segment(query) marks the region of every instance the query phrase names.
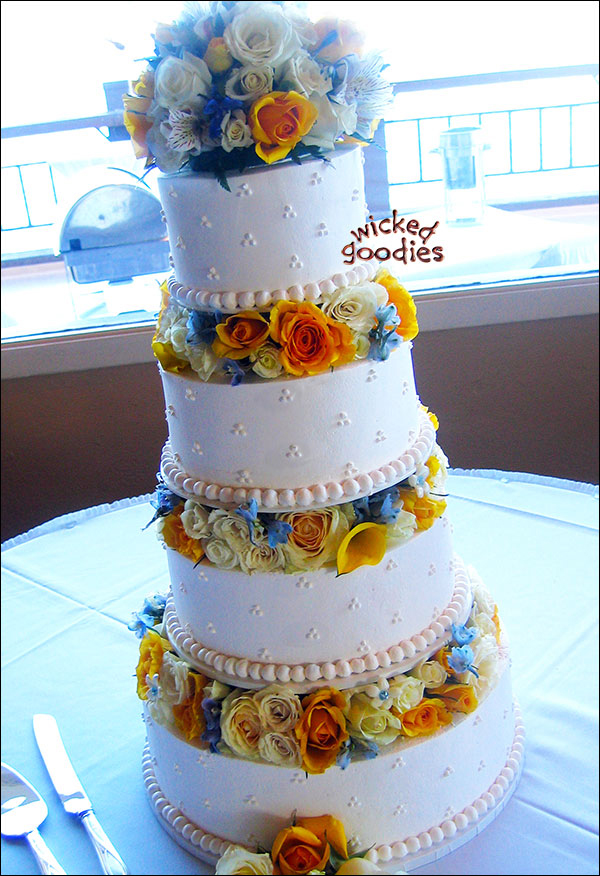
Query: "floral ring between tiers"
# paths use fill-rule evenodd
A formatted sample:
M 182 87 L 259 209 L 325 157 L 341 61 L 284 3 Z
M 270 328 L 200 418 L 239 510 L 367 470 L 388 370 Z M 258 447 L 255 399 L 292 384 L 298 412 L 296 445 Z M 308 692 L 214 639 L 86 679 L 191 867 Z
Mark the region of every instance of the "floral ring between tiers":
M 456 815 L 420 834 L 389 844 L 376 846 L 367 853 L 368 860 L 385 865 L 391 861 L 401 861 L 404 868 L 414 862 L 414 866 L 420 866 L 436 860 L 459 847 L 481 830 L 501 812 L 516 788 L 523 766 L 524 725 L 518 703 L 514 700 L 515 728 L 513 743 L 504 766 L 488 790 L 483 793 Z M 232 843 L 206 831 L 191 821 L 165 797 L 155 775 L 152 757 L 147 742 L 142 760 L 144 785 L 153 811 L 162 826 L 178 844 L 197 857 L 213 865 Z
M 300 284 L 284 289 L 249 291 L 223 291 L 219 292 L 186 286 L 178 281 L 174 276 L 169 279 L 168 288 L 171 295 L 182 305 L 193 310 L 216 310 L 227 313 L 257 308 L 269 308 L 279 301 L 287 300 L 299 303 L 305 301 L 309 301 L 315 304 L 319 303 L 324 295 L 334 293 L 337 289 L 358 284 L 366 280 L 372 280 L 379 266 L 377 262 L 358 265 L 350 271 L 337 273 L 317 283 Z
M 450 603 L 430 625 L 419 633 L 388 648 L 362 657 L 319 664 L 301 664 L 267 663 L 231 656 L 206 647 L 192 638 L 188 630 L 181 625 L 170 596 L 165 611 L 165 626 L 169 640 L 179 653 L 195 668 L 225 683 L 246 688 L 261 688 L 267 683 L 280 682 L 287 684 L 294 690 L 303 692 L 314 688 L 319 683 L 336 679 L 336 684 L 340 689 L 360 684 L 385 675 L 407 671 L 415 664 L 425 658 L 452 637 L 452 624 L 464 624 L 469 615 L 472 602 L 471 581 L 463 563 L 456 556 L 455 587 Z
M 176 456 L 168 441 L 164 446 L 161 461 L 161 475 L 169 489 L 182 498 L 196 500 L 201 499 L 208 505 L 216 507 L 234 506 L 255 500 L 259 511 L 278 511 L 317 508 L 345 501 L 359 499 L 381 489 L 386 485 L 395 484 L 414 473 L 418 465 L 425 462 L 431 454 L 435 441 L 435 429 L 426 412 L 421 410 L 419 414 L 419 432 L 414 444 L 401 455 L 387 464 L 371 471 L 357 474 L 342 481 L 319 484 L 292 489 L 240 488 L 212 483 L 193 478 L 179 466 Z

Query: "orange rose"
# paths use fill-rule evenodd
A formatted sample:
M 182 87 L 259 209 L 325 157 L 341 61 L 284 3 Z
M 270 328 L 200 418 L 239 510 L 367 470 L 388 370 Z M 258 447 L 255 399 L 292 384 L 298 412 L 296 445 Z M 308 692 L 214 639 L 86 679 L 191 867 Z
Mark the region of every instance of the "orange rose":
M 204 687 L 207 683 L 207 679 L 202 675 L 191 670 L 188 677 L 192 686 L 192 692 L 189 697 L 180 704 L 173 706 L 173 714 L 177 728 L 182 732 L 188 742 L 197 739 L 202 747 L 208 748 L 209 744 L 203 742 L 199 739 L 206 728 L 206 722 L 201 702 L 204 698 Z
M 445 726 L 452 722 L 452 715 L 441 698 L 423 699 L 420 704 L 398 716 L 401 720 L 403 732 L 410 737 L 429 735 L 437 731 L 440 727 Z
M 185 531 L 181 519 L 184 508 L 184 503 L 178 506 L 168 515 L 159 519 L 159 533 L 168 547 L 189 558 L 196 564 L 201 560 L 204 555 L 204 551 L 199 539 L 190 538 Z
M 324 688 L 305 698 L 302 703 L 304 714 L 294 729 L 300 744 L 303 769 L 310 774 L 320 774 L 333 765 L 341 746 L 349 737 L 346 727 L 346 722 L 343 711 L 347 704 L 345 694 L 333 688 Z
M 384 287 L 388 293 L 389 302 L 395 306 L 401 322 L 396 331 L 405 341 L 411 340 L 417 336 L 419 330 L 417 320 L 415 303 L 411 295 L 387 269 L 380 269 L 373 281 Z
M 312 375 L 324 372 L 333 365 L 345 364 L 353 360 L 356 354 L 356 347 L 352 340 L 352 333 L 347 326 L 336 322 L 327 316 L 315 305 L 309 302 L 297 303 L 286 301 L 279 301 L 272 310 L 270 317 L 270 331 L 272 339 L 281 345 L 281 361 L 286 371 L 297 376 L 305 374 Z
M 139 661 L 136 669 L 137 685 L 137 695 L 142 700 L 146 700 L 149 687 L 146 679 L 148 677 L 152 678 L 160 672 L 165 651 L 169 651 L 171 646 L 167 640 L 162 638 L 158 633 L 152 630 L 148 629 L 142 639 L 140 644 Z
M 329 845 L 331 845 L 340 856 L 347 859 L 347 845 L 343 825 L 339 820 L 329 815 L 312 817 L 299 818 L 294 826 L 286 828 L 277 835 L 272 848 L 271 855 L 274 865 L 274 873 L 289 876 L 308 873 L 312 870 L 323 870 L 329 859 Z
M 314 28 L 317 36 L 317 40 L 312 50 L 321 45 L 331 34 L 331 40 L 318 51 L 317 55 L 319 60 L 327 61 L 333 63 L 345 56 L 351 54 L 362 55 L 365 39 L 363 34 L 353 22 L 331 17 L 321 19 L 315 23 Z
M 217 338 L 213 341 L 212 348 L 216 355 L 222 358 L 227 358 L 237 360 L 245 358 L 252 352 L 260 348 L 269 335 L 269 323 L 257 311 L 245 311 L 229 316 L 225 321 L 216 326 Z
M 415 493 L 412 492 L 402 493 L 403 506 L 403 510 L 414 514 L 417 520 L 417 529 L 424 530 L 430 529 L 435 520 L 442 515 L 446 508 L 447 504 L 444 500 L 437 500 L 429 496 L 418 497 Z
M 286 157 L 291 150 L 297 145 L 303 136 L 309 132 L 317 118 L 318 113 L 315 107 L 308 99 L 294 91 L 288 92 L 272 92 L 261 97 L 252 104 L 248 118 L 252 136 L 256 143 L 255 150 L 257 155 L 268 164 Z
M 443 684 L 435 689 L 436 698 L 441 699 L 448 710 L 452 712 L 458 712 L 469 713 L 475 710 L 478 705 L 478 701 L 471 686 L 462 684 Z
M 153 125 L 153 120 L 149 117 L 146 114 L 151 104 L 151 98 L 144 96 L 139 96 L 123 95 L 124 111 L 123 122 L 126 129 L 130 136 L 136 158 L 147 158 L 149 154 L 147 143 L 147 134 Z

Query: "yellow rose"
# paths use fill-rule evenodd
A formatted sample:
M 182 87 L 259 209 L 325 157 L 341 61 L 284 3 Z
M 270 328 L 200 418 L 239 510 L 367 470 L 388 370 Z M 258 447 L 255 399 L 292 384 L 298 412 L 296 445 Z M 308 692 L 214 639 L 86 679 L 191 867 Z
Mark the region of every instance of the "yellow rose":
M 343 710 L 348 706 L 344 693 L 333 688 L 324 688 L 304 698 L 302 702 L 304 713 L 294 729 L 299 741 L 304 770 L 310 774 L 320 774 L 334 764 L 342 744 L 350 737 L 346 728 L 346 721 Z
M 449 711 L 454 711 L 466 713 L 470 713 L 476 709 L 478 705 L 478 701 L 473 689 L 470 685 L 456 684 L 443 684 L 435 689 L 436 698 L 441 699 Z
M 351 735 L 371 741 L 381 745 L 387 745 L 396 739 L 400 734 L 402 725 L 400 719 L 384 708 L 378 708 L 370 697 L 363 693 L 352 695 L 350 707 L 347 713 L 349 724 L 354 731 Z
M 194 564 L 198 563 L 204 556 L 204 551 L 201 543 L 199 539 L 191 538 L 186 532 L 183 524 L 180 518 L 186 505 L 182 504 L 178 506 L 169 514 L 158 519 L 158 534 L 167 546 L 184 556 L 192 560 Z
M 136 669 L 137 685 L 137 695 L 142 700 L 146 700 L 149 688 L 148 684 L 146 679 L 159 675 L 162 665 L 164 653 L 170 650 L 170 643 L 156 632 L 152 630 L 148 629 L 142 639 L 140 644 L 139 661 Z
M 258 706 L 252 695 L 235 690 L 223 700 L 221 716 L 221 724 L 222 738 L 232 751 L 244 758 L 259 759 L 258 745 L 261 734 L 261 722 Z
M 415 304 L 411 295 L 390 272 L 383 268 L 378 271 L 373 281 L 384 287 L 388 293 L 389 302 L 395 306 L 401 323 L 395 331 L 406 341 L 412 340 L 419 332 Z
M 353 361 L 356 355 L 356 346 L 353 341 L 352 333 L 348 326 L 336 322 L 327 316 L 315 305 L 310 302 L 295 303 L 288 301 L 280 301 L 273 308 L 270 315 L 270 332 L 272 339 L 281 345 L 280 359 L 286 372 L 299 376 L 322 373 L 335 365 L 341 365 Z
M 328 862 L 330 855 L 330 844 L 339 856 L 347 859 L 347 844 L 343 824 L 337 819 L 328 815 L 312 817 L 299 818 L 293 826 L 284 829 L 276 836 L 271 853 L 274 865 L 274 872 L 291 876 L 299 876 L 314 871 L 323 871 Z
M 244 311 L 237 314 L 231 315 L 225 321 L 216 326 L 217 337 L 213 342 L 212 347 L 215 354 L 220 357 L 238 360 L 248 357 L 252 352 L 258 350 L 269 336 L 269 323 L 257 311 Z
M 332 39 L 317 52 L 317 59 L 333 63 L 345 56 L 351 54 L 361 55 L 364 47 L 365 38 L 363 34 L 353 22 L 332 17 L 325 17 L 315 23 L 314 28 L 317 38 L 315 44 L 311 47 L 313 51 L 332 35 Z
M 206 722 L 202 706 L 204 695 L 203 689 L 207 682 L 206 677 L 194 671 L 190 671 L 188 676 L 192 687 L 192 692 L 189 697 L 180 704 L 173 706 L 173 713 L 176 725 L 188 741 L 197 740 L 201 747 L 208 748 L 209 744 L 200 739 L 206 728 Z
M 436 431 L 439 429 L 439 421 L 437 417 L 434 413 L 429 410 L 427 406 L 421 405 L 421 409 L 426 413 L 433 426 Z
M 443 514 L 447 506 L 446 500 L 437 500 L 430 496 L 426 496 L 418 497 L 413 491 L 402 494 L 403 505 L 403 509 L 415 515 L 417 522 L 417 530 L 425 530 L 430 529 L 435 520 Z
M 337 507 L 316 510 L 309 512 L 291 512 L 278 515 L 278 519 L 289 524 L 293 528 L 288 536 L 288 540 L 283 549 L 287 560 L 292 567 L 298 569 L 317 569 L 326 564 L 334 563 L 340 543 L 349 531 L 348 517 Z
M 213 37 L 210 41 L 203 59 L 212 73 L 219 74 L 229 70 L 232 65 L 233 60 L 225 41 L 222 37 Z
M 338 575 L 346 574 L 365 564 L 376 565 L 381 561 L 385 553 L 387 536 L 385 525 L 377 524 L 370 522 L 365 522 L 354 527 L 345 537 L 341 543 L 337 553 L 337 567 Z
M 452 723 L 452 715 L 441 698 L 425 699 L 417 706 L 401 715 L 402 729 L 407 736 L 412 737 L 434 734 L 439 728 Z
M 296 92 L 272 92 L 261 97 L 252 104 L 248 118 L 251 133 L 256 143 L 255 150 L 258 156 L 268 164 L 286 157 L 312 127 L 317 118 L 317 110 L 309 100 Z
M 150 110 L 151 101 L 150 97 L 123 95 L 123 102 L 124 106 L 123 123 L 130 136 L 136 158 L 147 158 L 149 154 L 147 143 L 147 135 L 154 123 L 153 119 L 145 114 Z

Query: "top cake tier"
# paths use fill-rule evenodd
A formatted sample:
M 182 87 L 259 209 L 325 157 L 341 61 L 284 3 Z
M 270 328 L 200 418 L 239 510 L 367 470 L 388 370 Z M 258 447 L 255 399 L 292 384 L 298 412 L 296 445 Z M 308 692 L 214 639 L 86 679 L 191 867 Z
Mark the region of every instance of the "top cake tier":
M 241 306 L 270 305 L 286 290 L 294 300 L 318 299 L 320 283 L 329 282 L 338 274 L 338 285 L 344 285 L 343 276 L 349 272 L 341 249 L 353 240 L 349 232 L 364 224 L 366 215 L 362 151 L 359 147 L 337 148 L 328 160 L 306 160 L 300 165 L 290 161 L 267 169 L 248 170 L 242 175 L 230 175 L 228 181 L 231 191 L 226 191 L 213 176 L 202 174 L 177 174 L 160 177 L 159 187 L 168 230 L 176 280 L 182 286 L 177 297 L 195 295 L 198 303 L 224 310 L 236 310 L 236 300 L 230 295 L 224 302 L 223 295 L 211 303 L 210 294 L 231 293 L 237 296 L 251 293 L 253 300 L 244 299 Z

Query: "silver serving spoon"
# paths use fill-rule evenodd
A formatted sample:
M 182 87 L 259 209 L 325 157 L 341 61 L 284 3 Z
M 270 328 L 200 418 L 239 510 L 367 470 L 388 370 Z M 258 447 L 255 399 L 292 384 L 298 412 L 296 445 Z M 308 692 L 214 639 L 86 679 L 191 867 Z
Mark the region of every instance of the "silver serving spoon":
M 0 832 L 5 837 L 23 837 L 27 840 L 43 874 L 53 874 L 65 876 L 65 871 L 59 864 L 47 846 L 37 829 L 47 816 L 48 812 L 47 806 L 38 793 L 21 775 L 6 764 L 1 763 L 1 799 Z

